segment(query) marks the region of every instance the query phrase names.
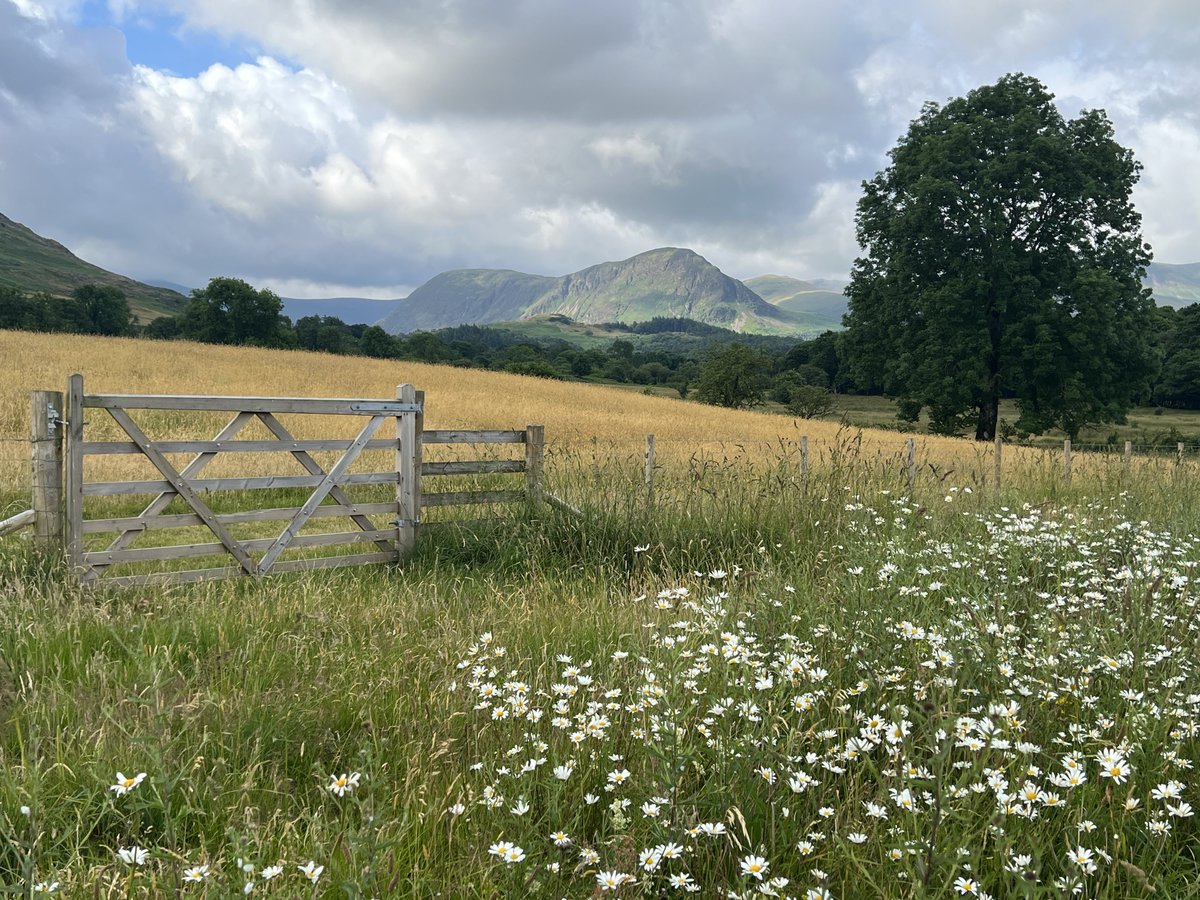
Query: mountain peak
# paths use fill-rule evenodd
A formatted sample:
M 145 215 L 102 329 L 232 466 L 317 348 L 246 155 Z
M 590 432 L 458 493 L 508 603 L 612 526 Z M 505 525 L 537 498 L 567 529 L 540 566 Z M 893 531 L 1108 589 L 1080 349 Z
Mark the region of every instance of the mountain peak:
M 470 323 L 481 324 L 552 314 L 564 315 L 583 323 L 647 321 L 657 316 L 687 318 L 735 330 L 758 333 L 787 334 L 801 330 L 790 314 L 767 303 L 744 284 L 728 276 L 690 248 L 664 247 L 643 252 L 625 260 L 604 262 L 558 278 L 501 270 L 464 269 L 441 273 L 417 289 L 381 324 L 393 333 Z

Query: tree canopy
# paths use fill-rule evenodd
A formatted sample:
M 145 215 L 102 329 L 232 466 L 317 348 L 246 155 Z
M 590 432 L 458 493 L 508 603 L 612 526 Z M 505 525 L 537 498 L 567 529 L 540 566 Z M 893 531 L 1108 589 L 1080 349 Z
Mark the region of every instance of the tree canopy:
M 977 440 L 990 440 L 996 433 L 1000 397 L 1016 397 L 1020 411 L 1019 428 L 1036 433 L 1058 425 L 1074 436 L 1086 422 L 1122 421 L 1128 408 L 1148 392 L 1154 366 L 1150 337 L 1154 304 L 1142 281 L 1150 258 L 1130 196 L 1142 167 L 1118 142 L 1105 112 L 1095 109 L 1064 120 L 1047 89 L 1035 78 L 1015 73 L 940 106 L 929 102 L 890 153 L 891 164 L 866 183 L 856 210 L 857 237 L 865 253 L 855 263 L 849 288 L 848 351 L 856 380 L 898 398 L 910 416 L 928 408 L 932 429 L 950 434 L 973 424 Z
M 756 350 L 742 343 L 734 342 L 725 347 L 713 350 L 702 365 L 695 386 L 695 394 L 702 402 L 734 408 L 752 407 L 762 403 L 769 385 L 769 362 Z
M 289 321 L 282 315 L 282 300 L 267 288 L 257 290 L 243 280 L 229 277 L 214 277 L 204 289 L 194 290 L 182 316 L 181 329 L 182 336 L 197 341 L 222 344 L 241 344 L 273 347 L 288 344 Z

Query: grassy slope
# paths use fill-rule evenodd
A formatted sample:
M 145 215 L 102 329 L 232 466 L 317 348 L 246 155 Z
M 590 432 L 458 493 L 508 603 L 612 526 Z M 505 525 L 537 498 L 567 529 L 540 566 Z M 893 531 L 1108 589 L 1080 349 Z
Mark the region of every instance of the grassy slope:
M 27 228 L 0 215 L 0 284 L 29 292 L 44 291 L 55 296 L 67 296 L 77 287 L 88 283 L 115 287 L 123 291 L 135 315 L 144 320 L 165 314 L 178 314 L 186 303 L 186 298 L 172 290 L 148 285 L 107 271 L 80 259 L 59 243 L 42 237 Z

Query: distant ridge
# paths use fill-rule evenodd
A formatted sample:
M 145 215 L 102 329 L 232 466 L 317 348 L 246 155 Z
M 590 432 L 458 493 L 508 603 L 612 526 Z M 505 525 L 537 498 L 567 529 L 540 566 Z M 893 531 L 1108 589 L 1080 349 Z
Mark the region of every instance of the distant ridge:
M 806 321 L 811 327 L 819 329 L 837 330 L 842 327 L 842 317 L 847 310 L 847 298 L 840 292 L 822 288 L 816 283 L 778 275 L 764 275 L 748 279 L 744 283 L 766 300 Z
M 728 276 L 692 250 L 680 248 L 657 248 L 622 261 L 601 263 L 568 275 L 556 277 L 533 275 L 510 270 L 468 269 L 443 272 L 419 287 L 380 324 L 390 332 L 401 333 L 467 324 L 485 324 L 559 313 L 584 323 L 648 321 L 656 316 L 687 318 L 741 332 L 768 334 L 800 334 L 808 328 L 802 319 L 765 301 L 743 283 Z
M 147 284 L 113 273 L 80 259 L 59 242 L 40 236 L 27 227 L 0 214 L 0 285 L 30 293 L 45 292 L 55 296 L 69 296 L 77 287 L 87 284 L 116 287 L 124 293 L 134 314 L 144 320 L 166 314 L 173 315 L 181 313 L 187 298 L 175 291 Z

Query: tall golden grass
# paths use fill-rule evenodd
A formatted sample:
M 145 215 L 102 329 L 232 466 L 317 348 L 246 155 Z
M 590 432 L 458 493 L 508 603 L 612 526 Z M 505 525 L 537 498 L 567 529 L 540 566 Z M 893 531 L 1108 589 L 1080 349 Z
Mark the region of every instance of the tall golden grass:
M 544 423 L 550 445 L 632 458 L 640 454 L 645 434 L 656 434 L 658 458 L 664 463 L 701 459 L 798 460 L 800 436 L 808 436 L 813 467 L 850 459 L 893 472 L 903 470 L 905 435 L 892 431 L 848 428 L 836 422 L 798 419 L 764 412 L 732 410 L 620 389 L 446 366 L 311 353 L 118 338 L 0 331 L 0 439 L 22 439 L 29 433 L 30 393 L 37 389 L 64 390 L 69 373 L 82 372 L 87 392 L 222 395 L 393 397 L 397 383 L 411 383 L 426 392 L 426 428 L 522 428 L 528 423 Z M 986 483 L 992 472 L 992 448 L 971 441 L 922 435 L 916 437 L 918 465 L 927 476 L 962 483 Z M 154 437 L 210 438 L 228 417 L 220 415 L 141 415 Z M 1005 448 L 1005 470 L 1020 478 L 1025 471 L 1047 477 L 1061 468 L 1061 462 L 1044 451 Z M 28 481 L 27 451 L 19 443 L 0 443 L 0 484 L 11 491 Z M 342 436 L 359 424 L 331 416 L 296 427 L 297 437 Z M 1077 478 L 1108 471 L 1120 461 L 1079 454 L 1074 465 Z M 132 464 L 129 457 L 105 457 L 95 460 L 95 478 L 115 477 L 114 466 Z M 117 438 L 115 427 L 98 411 L 87 422 L 96 438 Z M 243 460 L 208 470 L 213 475 L 237 472 Z

